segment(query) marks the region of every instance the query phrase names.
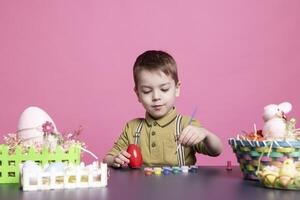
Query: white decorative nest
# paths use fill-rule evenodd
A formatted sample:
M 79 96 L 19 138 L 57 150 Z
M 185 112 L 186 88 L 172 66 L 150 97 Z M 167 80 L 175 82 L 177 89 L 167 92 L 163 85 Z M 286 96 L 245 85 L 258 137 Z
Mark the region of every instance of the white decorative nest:
M 80 163 L 82 164 L 77 166 L 71 165 L 67 165 L 63 171 L 57 172 L 50 172 L 46 170 L 47 166 L 45 166 L 41 171 L 21 167 L 20 173 L 21 177 L 21 185 L 24 191 L 48 190 L 55 189 L 67 189 L 78 188 L 103 187 L 107 186 L 108 172 L 106 163 L 100 163 L 100 167 L 97 161 L 92 164 L 93 165 L 84 166 L 84 163 Z

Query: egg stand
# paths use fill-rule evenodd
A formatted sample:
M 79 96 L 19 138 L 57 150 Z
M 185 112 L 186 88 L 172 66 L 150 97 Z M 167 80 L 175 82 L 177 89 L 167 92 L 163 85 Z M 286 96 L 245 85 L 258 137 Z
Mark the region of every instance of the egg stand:
M 100 163 L 100 167 L 95 168 L 92 170 L 80 170 L 81 167 L 84 167 L 83 162 L 80 167 L 78 165 L 77 170 L 69 170 L 71 171 L 66 170 L 63 172 L 59 172 L 51 173 L 43 171 L 44 172 L 38 173 L 25 169 L 23 172 L 21 169 L 21 184 L 24 191 L 48 190 L 55 189 L 65 189 L 84 188 L 88 188 L 103 187 L 107 186 L 107 163 Z M 98 165 L 97 162 L 94 162 L 93 165 Z

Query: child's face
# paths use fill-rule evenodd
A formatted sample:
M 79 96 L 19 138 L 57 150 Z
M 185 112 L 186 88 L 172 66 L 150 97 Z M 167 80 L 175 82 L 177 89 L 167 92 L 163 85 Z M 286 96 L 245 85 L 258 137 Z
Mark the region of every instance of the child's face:
M 164 116 L 171 110 L 175 103 L 176 97 L 180 96 L 179 95 L 179 90 L 180 82 L 176 85 L 174 81 L 171 76 L 167 76 L 164 72 L 158 70 L 156 71 L 141 70 L 138 75 L 138 82 L 137 87 L 135 90 L 139 100 L 142 104 L 146 110 L 152 117 L 156 119 L 160 118 Z

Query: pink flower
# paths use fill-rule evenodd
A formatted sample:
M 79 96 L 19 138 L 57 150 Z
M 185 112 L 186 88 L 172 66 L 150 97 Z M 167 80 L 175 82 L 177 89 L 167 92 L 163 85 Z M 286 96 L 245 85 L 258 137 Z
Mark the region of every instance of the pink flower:
M 54 127 L 52 123 L 48 121 L 47 121 L 42 125 L 43 131 L 44 133 L 49 134 L 53 133 L 54 131 Z

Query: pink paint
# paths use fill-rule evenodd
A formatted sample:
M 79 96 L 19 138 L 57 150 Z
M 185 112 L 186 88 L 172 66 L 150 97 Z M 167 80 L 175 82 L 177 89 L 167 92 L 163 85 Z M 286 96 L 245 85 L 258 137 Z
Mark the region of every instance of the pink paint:
M 227 143 L 227 139 L 234 136 L 242 130 L 253 131 L 253 123 L 256 123 L 258 129 L 262 129 L 262 117 L 263 107 L 268 104 L 289 101 L 295 106 L 289 115 L 300 119 L 299 79 L 300 53 L 299 0 L 279 1 L 270 0 L 262 1 L 240 1 L 236 0 L 220 1 L 154 1 L 148 2 L 135 0 L 123 2 L 89 0 L 85 1 L 40 1 L 36 0 L 26 1 L 11 0 L 0 2 L 1 23 L 0 40 L 0 89 L 1 93 L 0 114 L 0 135 L 15 131 L 20 113 L 28 106 L 35 105 L 45 109 L 54 120 L 59 131 L 75 130 L 81 124 L 84 128 L 81 139 L 85 141 L 89 149 L 101 158 L 110 148 L 121 132 L 126 122 L 132 118 L 144 116 L 143 108 L 138 102 L 133 90 L 132 66 L 138 54 L 149 49 L 164 49 L 174 56 L 178 63 L 179 77 L 182 83 L 181 94 L 177 103 L 178 112 L 188 116 L 194 107 L 198 107 L 197 119 L 207 128 L 218 135 L 224 143 L 224 152 L 218 159 L 198 155 L 198 165 L 223 165 L 228 160 L 234 160 L 235 156 Z M 85 156 L 84 160 L 91 161 L 90 156 Z
M 231 161 L 227 161 L 226 168 L 227 171 L 231 171 L 232 169 L 232 165 Z

